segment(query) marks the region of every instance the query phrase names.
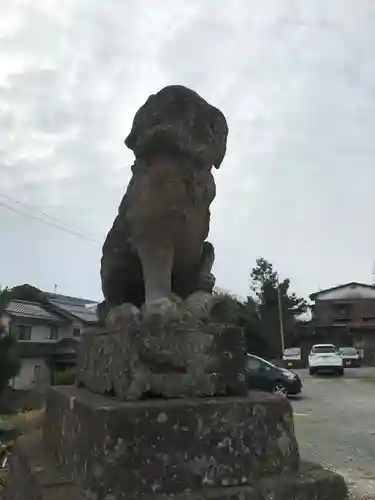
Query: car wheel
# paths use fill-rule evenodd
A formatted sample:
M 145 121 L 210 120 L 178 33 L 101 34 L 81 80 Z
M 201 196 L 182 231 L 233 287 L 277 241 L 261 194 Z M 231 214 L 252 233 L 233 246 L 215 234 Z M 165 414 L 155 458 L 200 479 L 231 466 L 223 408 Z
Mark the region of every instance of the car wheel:
M 342 367 L 340 370 L 339 368 L 338 374 L 339 376 L 343 376 L 344 374 L 344 370 Z
M 282 382 L 276 382 L 273 388 L 272 392 L 275 394 L 282 395 L 280 396 L 286 397 L 288 396 L 288 392 L 286 387 L 285 386 Z
M 316 371 L 315 369 L 311 368 L 309 370 L 310 375 L 313 375 L 311 376 L 315 375 Z

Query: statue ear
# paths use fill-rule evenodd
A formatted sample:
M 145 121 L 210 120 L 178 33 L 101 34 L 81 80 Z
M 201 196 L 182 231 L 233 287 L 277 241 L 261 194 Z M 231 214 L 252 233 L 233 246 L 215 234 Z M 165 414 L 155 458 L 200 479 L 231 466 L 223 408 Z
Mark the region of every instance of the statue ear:
M 214 159 L 213 164 L 216 169 L 219 169 L 224 159 L 226 152 L 226 148 L 228 132 L 228 128 L 226 120 L 223 114 L 218 110 L 216 110 L 212 128 L 214 135 L 214 139 L 212 143 L 213 155 Z
M 145 128 L 148 124 L 148 120 L 150 113 L 150 106 L 155 100 L 155 94 L 151 94 L 148 98 L 144 105 L 137 111 L 134 117 L 132 127 L 129 135 L 125 138 L 124 142 L 127 147 L 133 151 L 137 145 L 139 134 L 142 133 L 142 127 Z M 151 116 L 153 110 L 151 108 Z

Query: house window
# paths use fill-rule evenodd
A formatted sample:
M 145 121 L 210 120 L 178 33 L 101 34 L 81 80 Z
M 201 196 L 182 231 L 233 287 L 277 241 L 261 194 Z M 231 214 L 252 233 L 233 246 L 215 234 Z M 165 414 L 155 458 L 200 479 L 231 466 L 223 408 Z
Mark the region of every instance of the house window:
M 333 307 L 334 313 L 336 318 L 347 318 L 351 316 L 352 309 L 352 305 L 351 303 L 337 302 L 333 303 Z
M 335 302 L 337 303 L 333 303 L 333 313 L 334 315 L 333 322 L 337 324 L 345 324 L 350 322 L 352 318 L 352 305 L 351 303 L 339 302 Z
M 54 325 L 50 327 L 50 334 L 49 338 L 52 340 L 56 340 L 58 339 L 59 331 L 58 327 Z
M 23 325 L 12 325 L 10 330 L 12 334 L 16 336 L 20 341 L 30 341 L 31 339 L 31 326 Z
M 73 327 L 73 337 L 79 337 L 81 333 L 81 329 L 79 327 L 75 327 L 74 329 Z

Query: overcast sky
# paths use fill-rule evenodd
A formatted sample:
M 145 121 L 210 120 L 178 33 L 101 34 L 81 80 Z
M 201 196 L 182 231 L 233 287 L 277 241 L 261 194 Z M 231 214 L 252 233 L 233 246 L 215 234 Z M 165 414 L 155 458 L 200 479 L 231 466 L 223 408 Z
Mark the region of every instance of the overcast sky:
M 375 249 L 375 2 L 371 0 L 167 0 L 160 2 L 153 0 L 0 0 L 0 282 L 3 287 L 27 283 L 52 292 L 56 283 L 59 292 L 101 300 L 99 269 L 102 242 L 111 225 L 129 179 L 132 155 L 123 144 L 135 112 L 148 96 L 169 83 L 190 86 L 226 114 L 230 130 L 227 156 L 220 170 L 216 172 L 217 197 L 213 205 L 210 239 L 216 247 L 215 275 L 219 286 L 245 296 L 249 286 L 249 273 L 259 255 L 273 262 L 281 277 L 290 277 L 294 291 L 304 295 L 348 281 L 371 281 Z M 56 228 L 63 225 L 71 232 Z

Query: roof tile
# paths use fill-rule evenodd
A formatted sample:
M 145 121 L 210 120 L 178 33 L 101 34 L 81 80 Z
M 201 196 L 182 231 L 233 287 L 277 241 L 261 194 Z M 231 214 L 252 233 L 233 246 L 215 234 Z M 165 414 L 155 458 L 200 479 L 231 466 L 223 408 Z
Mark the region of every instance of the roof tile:
M 27 318 L 41 319 L 53 321 L 57 321 L 59 320 L 58 316 L 51 313 L 43 308 L 40 304 L 32 302 L 23 301 L 14 299 L 10 301 L 8 305 L 6 306 L 5 311 L 12 316 Z
M 97 318 L 96 309 L 91 307 L 86 307 L 83 305 L 78 305 L 65 303 L 55 300 L 50 300 L 50 304 L 64 311 L 86 323 L 97 323 Z

